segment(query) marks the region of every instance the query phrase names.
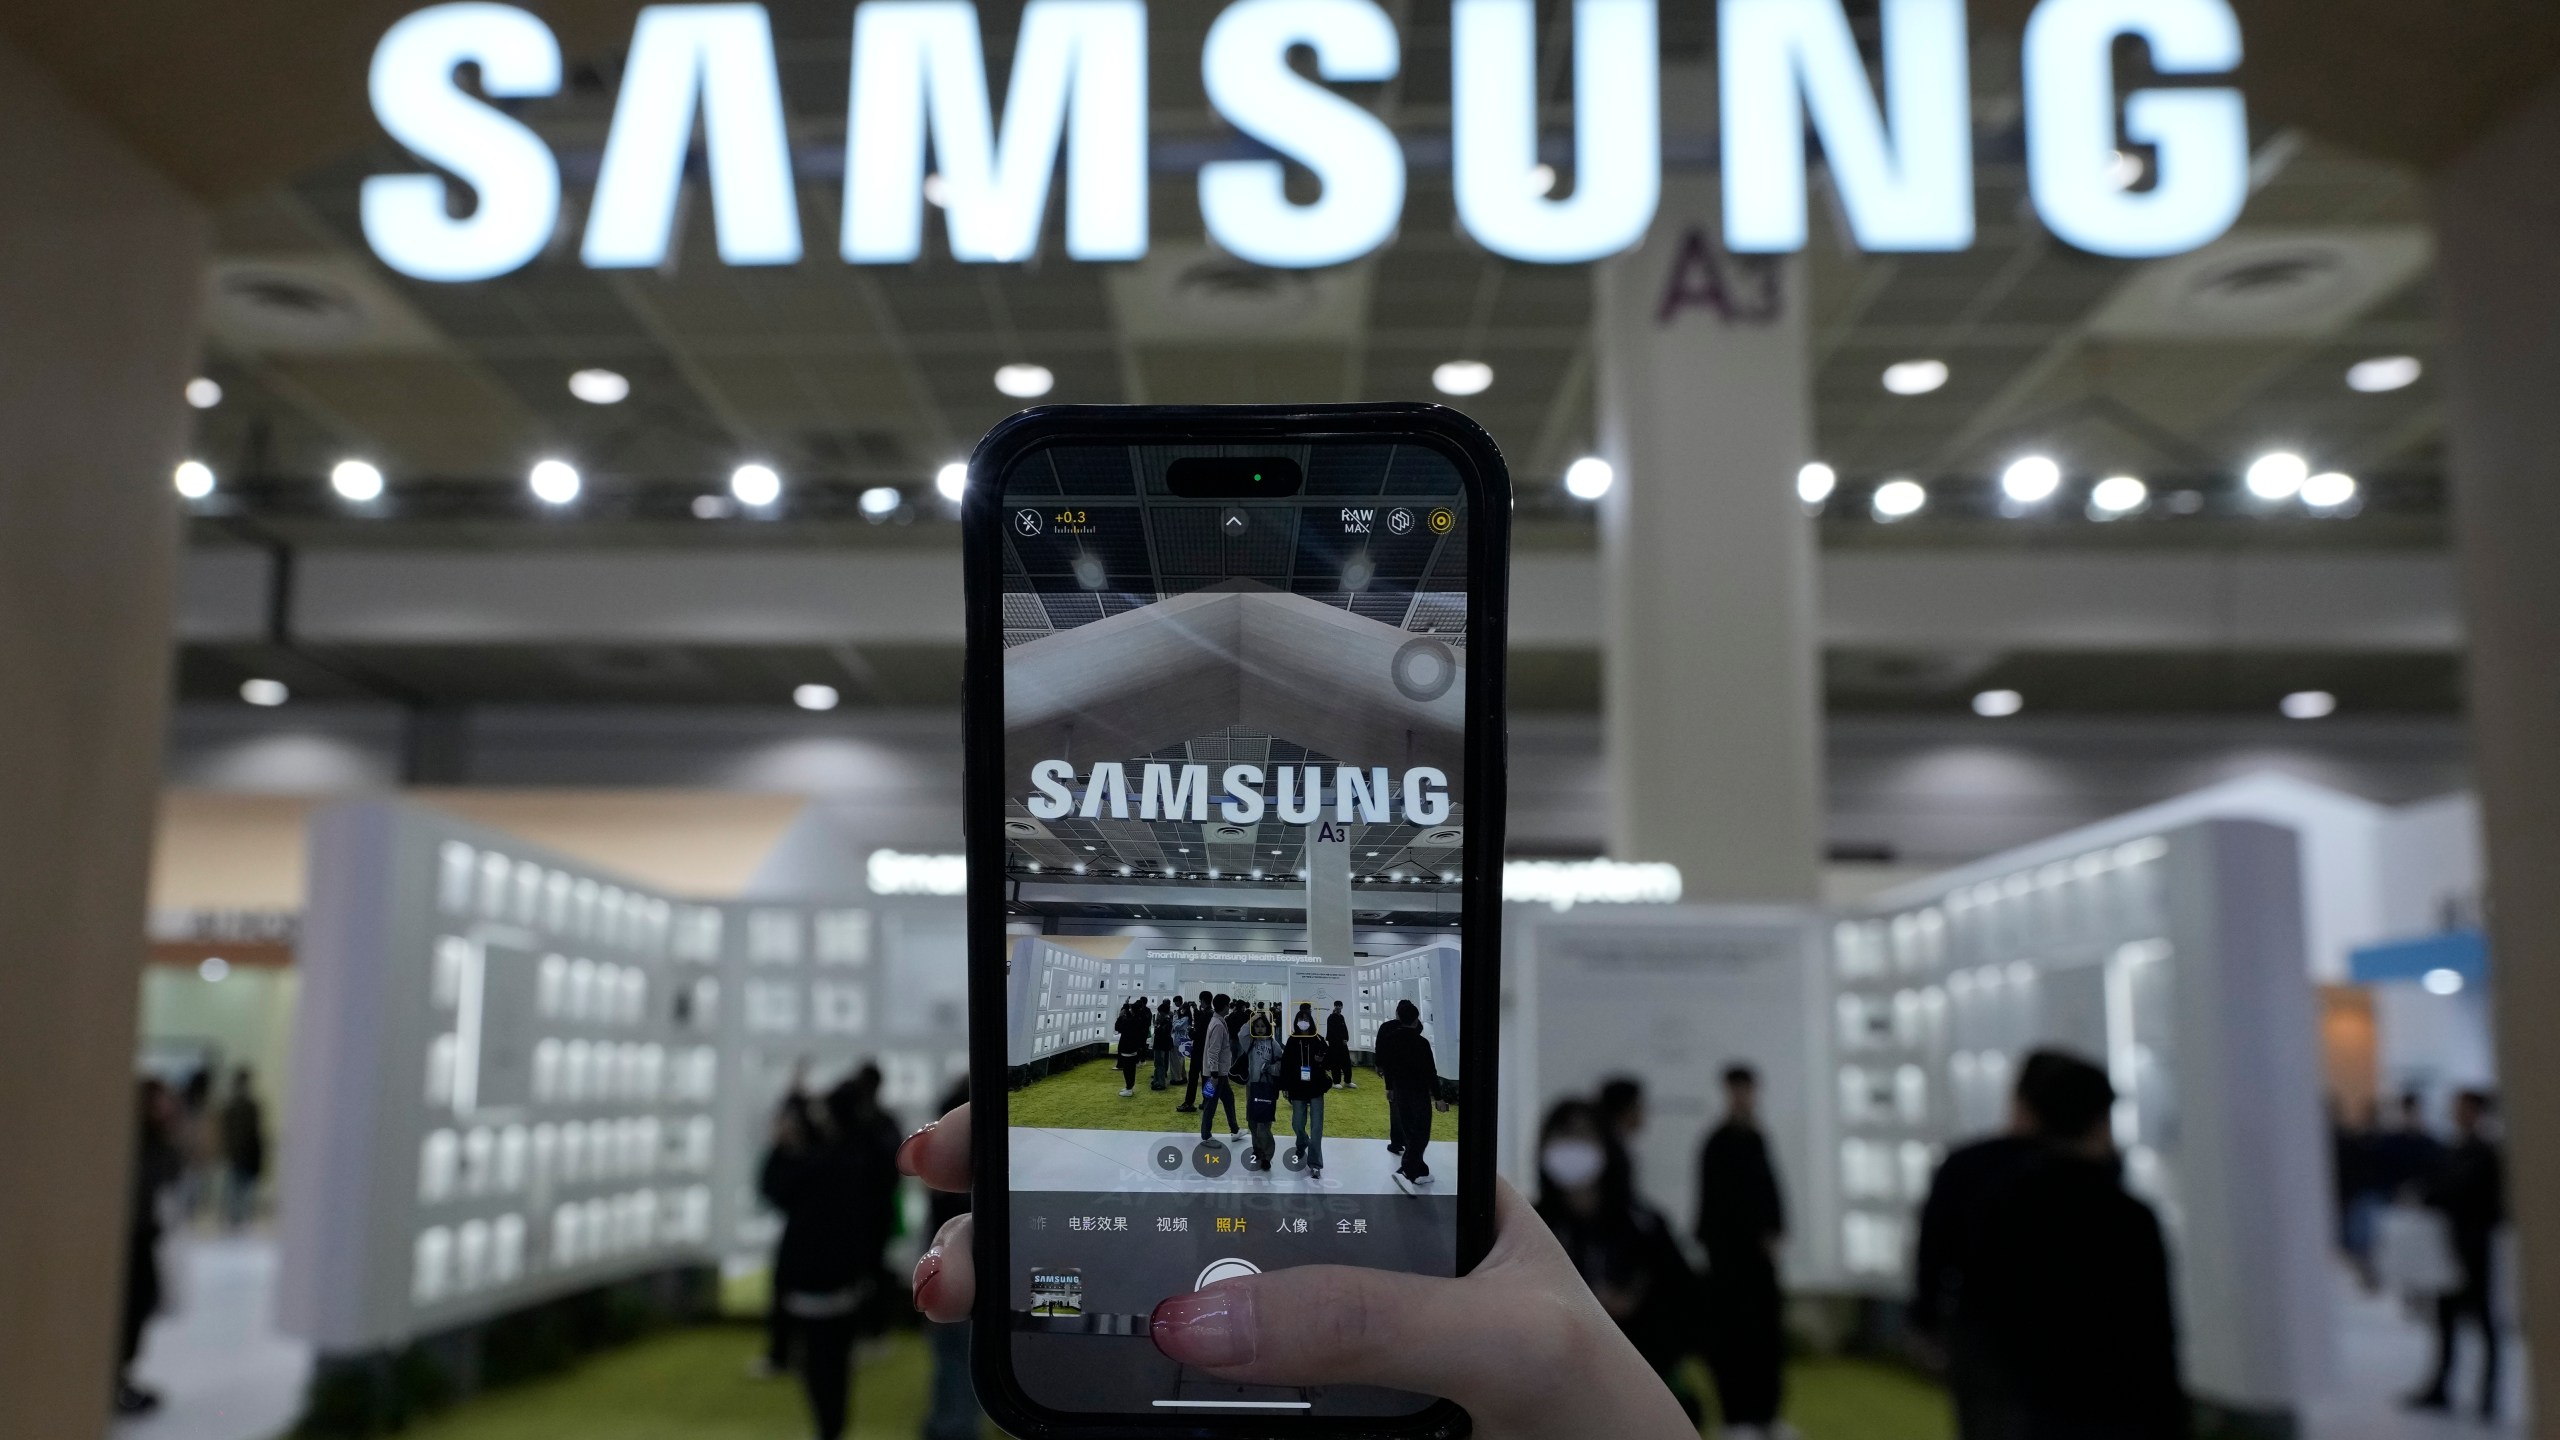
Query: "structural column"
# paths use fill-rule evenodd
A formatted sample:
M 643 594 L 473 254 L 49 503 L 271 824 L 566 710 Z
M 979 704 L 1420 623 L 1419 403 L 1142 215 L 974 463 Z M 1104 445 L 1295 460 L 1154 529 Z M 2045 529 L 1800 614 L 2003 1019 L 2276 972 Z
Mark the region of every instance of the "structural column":
M 2550 1043 L 2554 1017 L 2560 1017 L 2560 403 L 2560 124 L 2560 84 L 2555 84 L 2434 177 L 2432 203 L 2444 328 L 2444 357 L 2456 530 L 2466 613 L 2473 749 L 2486 835 L 2500 1074 L 2506 1101 L 2510 1186 L 2523 1263 L 2522 1310 L 2547 1324 L 2560 1314 L 2560 1054 Z M 2560 1347 L 2547 1328 L 2531 1351 L 2538 1434 L 2560 1434 Z
M 148 866 L 170 666 L 168 629 L 178 540 L 170 473 L 186 434 L 181 391 L 193 363 L 208 230 L 196 206 L 66 98 L 48 76 L 0 43 L 0 1157 L 0 1436 L 95 1437 L 105 1429 L 134 1137 L 135 1022 Z
M 1307 827 L 1305 851 L 1308 955 L 1324 963 L 1348 967 L 1354 963 L 1352 882 L 1348 824 L 1322 818 Z
M 1612 852 L 1617 859 L 1676 862 L 1689 899 L 1778 902 L 1818 899 L 1822 850 L 1821 730 L 1813 535 L 1793 489 L 1798 469 L 1811 457 L 1802 270 L 1792 261 L 1727 255 L 1717 239 L 1718 189 L 1705 180 L 1672 179 L 1643 248 L 1600 267 L 1595 340 L 1603 453 L 1617 473 L 1601 511 L 1606 604 L 1605 695 Z

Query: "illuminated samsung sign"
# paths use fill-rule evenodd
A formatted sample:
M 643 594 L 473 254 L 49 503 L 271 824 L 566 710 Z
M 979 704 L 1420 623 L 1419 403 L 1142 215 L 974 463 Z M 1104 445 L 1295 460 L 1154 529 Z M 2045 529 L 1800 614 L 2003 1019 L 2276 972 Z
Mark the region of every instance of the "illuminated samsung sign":
M 992 107 L 979 11 L 966 0 L 867 0 L 854 11 L 838 255 L 854 265 L 904 264 L 922 253 L 928 152 L 952 255 L 995 264 L 1030 259 L 1061 171 L 1067 254 L 1085 261 L 1131 261 L 1148 249 L 1148 28 L 1142 0 L 1032 0 L 1023 10 L 1001 119 Z M 1873 252 L 1962 250 L 1974 239 L 1970 62 L 1963 0 L 1881 0 L 1881 95 L 1838 0 L 1719 0 L 1719 92 L 1725 240 L 1738 252 L 1792 252 L 1807 240 L 1807 130 L 1817 137 L 1855 241 Z M 2235 221 L 2249 187 L 2245 106 L 2237 89 L 2200 83 L 2116 92 L 2113 48 L 2130 37 L 2164 76 L 2226 77 L 2241 61 L 2240 29 L 2227 0 L 2040 0 L 2025 29 L 2022 73 L 2030 193 L 2046 225 L 2073 246 L 2118 257 L 2172 254 L 2206 244 Z M 1210 26 L 1199 61 L 1207 98 L 1228 125 L 1317 178 L 1314 199 L 1291 198 L 1279 157 L 1214 159 L 1200 168 L 1198 194 L 1207 234 L 1238 257 L 1275 268 L 1338 265 L 1385 245 L 1403 214 L 1407 153 L 1382 119 L 1322 83 L 1387 81 L 1403 67 L 1398 30 L 1376 0 L 1234 0 Z M 384 34 L 369 73 L 374 113 L 393 139 L 442 172 L 371 176 L 362 188 L 362 226 L 376 254 L 401 273 L 438 282 L 488 279 L 524 266 L 552 240 L 563 204 L 559 160 L 539 134 L 494 103 L 550 96 L 562 85 L 561 48 L 547 24 L 518 7 L 472 0 L 411 13 Z M 1487 250 L 1522 261 L 1590 262 L 1634 246 L 1655 216 L 1663 173 L 1655 0 L 1573 0 L 1574 184 L 1560 197 L 1538 184 L 1538 57 L 1534 0 L 1453 0 L 1451 167 L 1460 222 Z M 761 4 L 650 5 L 638 14 L 579 249 L 592 268 L 654 267 L 671 253 L 697 122 L 716 252 L 729 265 L 797 264 L 806 251 L 771 25 Z M 2120 155 L 2147 148 L 2153 184 L 2128 185 Z M 1314 78 L 1289 63 L 1303 50 Z

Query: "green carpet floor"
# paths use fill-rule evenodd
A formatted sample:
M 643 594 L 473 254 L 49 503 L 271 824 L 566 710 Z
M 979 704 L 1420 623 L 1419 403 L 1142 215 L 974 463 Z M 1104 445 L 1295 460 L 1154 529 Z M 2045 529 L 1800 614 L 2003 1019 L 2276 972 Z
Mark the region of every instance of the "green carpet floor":
M 760 1347 L 760 1332 L 745 1326 L 717 1326 L 659 1335 L 590 1361 L 565 1375 L 488 1395 L 405 1432 L 404 1440 L 805 1440 L 809 1432 L 796 1385 L 786 1379 L 750 1379 L 746 1368 Z M 1800 1362 L 1790 1369 L 1788 1414 L 1809 1440 L 1944 1440 L 1953 1434 L 1946 1403 L 1935 1387 L 1903 1371 L 1858 1361 L 1829 1359 Z M 930 1363 L 921 1337 L 903 1334 L 866 1349 L 857 1370 L 855 1440 L 912 1440 L 920 1431 Z
M 1140 1068 L 1136 1095 L 1122 1099 L 1117 1067 L 1098 1059 L 1052 1075 L 1010 1095 L 1010 1118 L 1013 1125 L 1049 1128 L 1128 1130 L 1155 1132 L 1197 1131 L 1199 1116 L 1175 1113 L 1182 1097 L 1179 1088 L 1156 1093 L 1147 1088 L 1152 1062 Z M 1325 1134 L 1330 1138 L 1388 1138 L 1385 1089 L 1373 1070 L 1356 1071 L 1357 1089 L 1336 1088 L 1326 1096 Z M 1435 1113 L 1432 1138 L 1437 1142 L 1456 1142 L 1457 1111 Z M 1273 1130 L 1285 1145 L 1290 1133 L 1285 1102 Z M 1244 1101 L 1238 1097 L 1238 1123 L 1243 1121 Z M 1217 1123 L 1226 1123 L 1223 1105 Z

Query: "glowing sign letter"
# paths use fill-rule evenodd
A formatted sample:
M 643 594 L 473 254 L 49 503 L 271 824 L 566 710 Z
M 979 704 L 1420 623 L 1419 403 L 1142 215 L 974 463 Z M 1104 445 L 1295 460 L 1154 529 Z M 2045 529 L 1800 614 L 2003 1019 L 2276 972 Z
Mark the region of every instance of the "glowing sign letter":
M 393 24 L 373 53 L 369 85 L 375 117 L 409 151 L 463 179 L 477 195 L 473 213 L 457 220 L 448 213 L 446 180 L 428 173 L 368 177 L 360 191 L 361 224 L 371 248 L 392 269 L 421 280 L 454 282 L 488 279 L 519 268 L 538 254 L 556 226 L 560 177 L 554 155 L 531 129 L 460 89 L 453 80 L 460 64 L 477 64 L 483 91 L 496 98 L 549 96 L 561 85 L 561 54 L 555 37 L 543 22 L 520 8 L 492 3 L 454 3 L 422 9 Z
M 1659 67 L 1655 0 L 1575 0 L 1575 193 L 1562 201 L 1545 198 L 1533 184 L 1538 124 L 1533 0 L 1457 0 L 1453 13 L 1454 168 L 1458 211 L 1469 233 L 1490 250 L 1513 259 L 1547 263 L 1585 262 L 1623 251 L 1640 241 L 1657 208 L 1660 187 Z
M 2117 171 L 2118 137 L 2112 49 L 2117 36 L 2135 35 L 2147 43 L 2154 67 L 2163 74 L 2221 73 L 2237 67 L 2243 54 L 2239 24 L 2225 0 L 2044 0 L 2031 15 L 2024 37 L 2024 73 L 2030 188 L 2038 212 L 2056 236 L 2081 249 L 2110 256 L 2145 257 L 2184 252 L 2221 236 L 2237 218 L 2248 194 L 2248 142 L 2244 99 L 2236 87 L 2137 90 L 2123 104 L 2126 141 L 2155 147 L 2158 181 L 2147 193 L 2124 189 Z
M 967 0 L 870 0 L 855 12 L 842 255 L 856 264 L 913 261 L 921 251 L 923 182 L 928 128 L 944 188 L 951 251 L 963 261 L 1016 262 L 1033 256 L 1061 141 L 1065 142 L 1067 252 L 1076 260 L 1124 260 L 1142 257 L 1148 247 L 1146 9 L 1138 0 L 1035 0 L 1024 9 L 1000 134 L 990 106 L 977 11 Z
M 581 251 L 590 267 L 646 267 L 664 262 L 674 227 L 681 179 L 700 98 L 715 230 L 721 260 L 736 265 L 789 264 L 801 258 L 802 244 L 769 17 L 761 4 L 650 5 L 639 13 Z
M 1231 254 L 1252 263 L 1285 268 L 1323 267 L 1356 259 L 1387 242 L 1399 221 L 1406 181 L 1403 153 L 1392 131 L 1371 112 L 1291 70 L 1287 56 L 1295 46 L 1312 50 L 1317 75 L 1327 81 L 1378 81 L 1393 77 L 1401 62 L 1395 25 L 1373 0 L 1236 0 L 1211 25 L 1203 51 L 1203 77 L 1209 101 L 1236 129 L 1307 166 L 1321 183 L 1322 195 L 1310 205 L 1293 204 L 1285 194 L 1283 165 L 1277 160 L 1221 160 L 1203 166 L 1199 173 L 1200 204 L 1210 238 Z
M 1726 244 L 1739 252 L 1789 252 L 1803 248 L 1807 225 L 1804 128 L 1807 111 L 1823 143 L 1833 182 L 1858 244 L 1869 251 L 1963 250 L 1974 238 L 1967 40 L 1963 0 L 1882 0 L 1884 82 L 1891 130 L 1880 113 L 1840 0 L 1722 0 L 1719 54 Z

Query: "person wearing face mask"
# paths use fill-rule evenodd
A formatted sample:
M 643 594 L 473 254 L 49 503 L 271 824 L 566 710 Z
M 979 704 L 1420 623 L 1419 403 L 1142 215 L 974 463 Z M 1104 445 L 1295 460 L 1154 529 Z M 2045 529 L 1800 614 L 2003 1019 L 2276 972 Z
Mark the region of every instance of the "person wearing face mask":
M 1663 1217 L 1635 1197 L 1623 1151 L 1612 1144 L 1606 1120 L 1592 1104 L 1568 1098 L 1551 1109 L 1542 1126 L 1536 1208 L 1606 1312 L 1670 1390 L 1694 1426 L 1702 1407 L 1680 1372 L 1689 1348 L 1684 1333 L 1695 1302 L 1696 1278 Z
M 1332 1086 L 1328 1042 L 1319 1035 L 1310 1004 L 1301 1003 L 1291 1025 L 1291 1032 L 1282 1056 L 1281 1087 L 1289 1100 L 1296 1150 L 1310 1180 L 1322 1179 L 1324 1110 L 1325 1096 Z

